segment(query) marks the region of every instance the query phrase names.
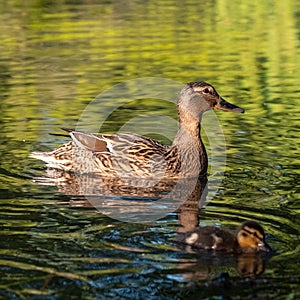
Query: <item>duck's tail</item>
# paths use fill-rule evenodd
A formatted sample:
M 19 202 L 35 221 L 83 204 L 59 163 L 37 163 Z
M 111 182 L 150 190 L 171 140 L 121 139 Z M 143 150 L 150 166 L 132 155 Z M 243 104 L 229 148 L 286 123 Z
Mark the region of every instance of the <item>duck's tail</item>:
M 53 152 L 32 152 L 29 156 L 29 157 L 41 160 L 45 162 L 47 168 L 52 168 L 64 171 L 71 171 L 72 168 L 69 160 L 67 159 L 57 159 L 57 157 L 53 155 Z

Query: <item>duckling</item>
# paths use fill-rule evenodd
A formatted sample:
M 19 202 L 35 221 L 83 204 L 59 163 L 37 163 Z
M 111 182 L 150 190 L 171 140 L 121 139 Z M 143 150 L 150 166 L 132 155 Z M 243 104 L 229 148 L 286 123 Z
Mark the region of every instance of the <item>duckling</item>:
M 199 227 L 196 228 L 192 231 L 180 234 L 177 240 L 181 243 L 186 244 L 190 246 L 194 249 L 202 249 L 229 252 L 244 253 L 262 251 L 268 252 L 271 251 L 270 246 L 266 243 L 264 230 L 261 225 L 254 221 L 245 221 L 238 227 L 236 231 L 236 235 L 231 234 L 231 233 L 216 227 L 211 226 Z
M 73 140 L 66 143 L 51 152 L 33 152 L 30 157 L 40 159 L 46 162 L 48 167 L 61 170 L 66 172 L 85 173 L 96 173 L 106 177 L 126 176 L 138 178 L 159 178 L 163 177 L 172 178 L 193 177 L 206 174 L 208 165 L 208 161 L 206 151 L 200 135 L 200 124 L 203 113 L 208 110 L 215 109 L 240 113 L 245 111 L 241 108 L 228 102 L 219 95 L 213 86 L 205 82 L 192 82 L 185 85 L 181 91 L 178 98 L 178 106 L 179 126 L 178 131 L 171 146 L 166 146 L 150 138 L 134 134 L 89 134 L 78 131 L 65 129 Z

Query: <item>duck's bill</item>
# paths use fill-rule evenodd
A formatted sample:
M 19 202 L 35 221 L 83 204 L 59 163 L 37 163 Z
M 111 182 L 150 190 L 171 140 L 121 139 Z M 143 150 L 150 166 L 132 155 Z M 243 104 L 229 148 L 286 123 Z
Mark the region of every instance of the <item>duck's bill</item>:
M 240 113 L 244 113 L 244 109 L 237 106 L 228 102 L 222 98 L 220 98 L 216 105 L 213 108 L 215 109 L 234 112 Z
M 270 252 L 272 251 L 271 247 L 265 242 L 264 243 L 260 243 L 258 246 L 258 249 L 259 251 Z

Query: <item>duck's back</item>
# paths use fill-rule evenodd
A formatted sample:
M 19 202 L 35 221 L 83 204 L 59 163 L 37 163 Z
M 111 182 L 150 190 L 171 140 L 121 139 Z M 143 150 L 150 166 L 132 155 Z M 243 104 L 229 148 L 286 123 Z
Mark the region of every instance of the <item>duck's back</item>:
M 236 242 L 236 238 L 230 233 L 220 229 L 220 228 L 209 226 L 199 227 L 192 231 L 185 233 L 179 234 L 178 241 L 185 244 L 192 246 L 194 248 L 212 250 L 217 250 L 230 252 L 235 251 L 237 246 Z
M 175 148 L 166 146 L 150 138 L 138 135 L 128 134 L 89 134 L 73 131 L 69 133 L 73 140 L 66 143 L 51 152 L 33 152 L 30 157 L 41 159 L 47 163 L 47 167 L 69 172 L 88 173 L 97 173 L 106 176 L 113 177 L 117 176 L 121 177 L 125 176 L 136 177 L 160 177 L 168 175 L 169 170 L 176 171 L 178 168 L 177 164 L 179 160 Z

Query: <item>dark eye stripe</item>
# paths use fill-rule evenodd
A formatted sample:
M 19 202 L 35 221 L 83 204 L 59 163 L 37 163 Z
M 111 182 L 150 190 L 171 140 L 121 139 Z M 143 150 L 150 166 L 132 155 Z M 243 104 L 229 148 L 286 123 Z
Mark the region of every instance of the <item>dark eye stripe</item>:
M 255 232 L 257 231 L 253 232 L 251 230 L 244 228 L 242 229 L 249 234 L 253 235 L 259 239 L 261 241 L 263 241 L 263 236 L 258 236 L 257 232 Z

